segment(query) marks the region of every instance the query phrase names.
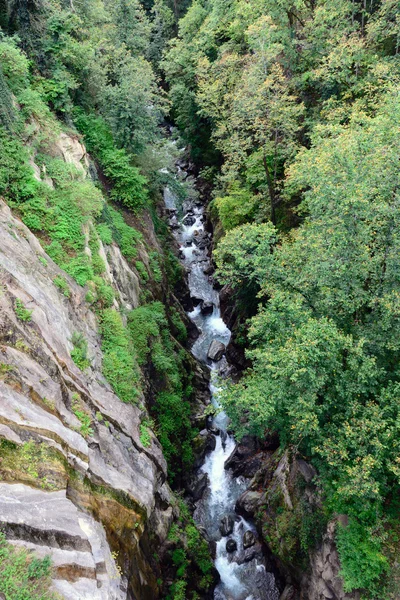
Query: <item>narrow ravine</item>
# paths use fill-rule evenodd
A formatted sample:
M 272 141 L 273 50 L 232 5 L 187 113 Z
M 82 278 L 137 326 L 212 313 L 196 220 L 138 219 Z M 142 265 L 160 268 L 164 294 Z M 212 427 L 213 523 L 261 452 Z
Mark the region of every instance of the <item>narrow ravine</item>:
M 198 473 L 199 477 L 207 476 L 208 485 L 203 496 L 196 504 L 194 515 L 195 521 L 205 529 L 209 540 L 216 543 L 215 565 L 221 578 L 214 592 L 214 600 L 278 600 L 279 594 L 273 574 L 267 571 L 261 545 L 254 525 L 235 512 L 236 501 L 247 488 L 247 479 L 234 477 L 225 467 L 225 463 L 235 449 L 235 440 L 228 430 L 229 418 L 221 409 L 208 425 L 215 441 L 215 447 L 206 457 Z M 200 201 L 190 200 L 184 202 L 180 217 L 176 199 L 167 187 L 164 192 L 165 205 L 169 215 L 170 224 L 180 248 L 180 257 L 188 273 L 188 285 L 195 309 L 187 314 L 201 332 L 192 349 L 193 356 L 211 369 L 210 393 L 213 405 L 218 409 L 218 388 L 216 384 L 218 377 L 226 372 L 228 366 L 225 356 L 225 349 L 230 339 L 231 333 L 221 317 L 218 291 L 214 288 L 210 275 L 212 268 L 210 257 L 211 234 L 206 232 L 204 206 Z

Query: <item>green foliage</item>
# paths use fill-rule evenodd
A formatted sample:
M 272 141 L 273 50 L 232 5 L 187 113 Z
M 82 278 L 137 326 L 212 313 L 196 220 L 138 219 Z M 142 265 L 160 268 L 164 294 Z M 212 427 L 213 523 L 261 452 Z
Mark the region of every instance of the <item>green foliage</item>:
M 227 231 L 252 220 L 254 218 L 255 210 L 257 206 L 257 198 L 252 195 L 248 190 L 240 188 L 237 184 L 233 184 L 229 191 L 229 195 L 215 198 L 214 203 L 217 208 L 219 217 L 225 231 Z
M 131 159 L 127 152 L 123 149 L 119 149 L 115 147 L 110 130 L 101 118 L 85 114 L 81 111 L 77 113 L 75 121 L 79 130 L 85 135 L 85 141 L 89 151 L 93 153 L 99 161 L 104 173 L 112 183 L 111 197 L 116 201 L 121 203 L 131 210 L 136 211 L 145 206 L 147 202 L 146 179 L 140 174 L 138 168 L 132 165 Z
M 133 346 L 129 335 L 123 324 L 121 316 L 116 310 L 108 308 L 101 311 L 100 316 L 100 329 L 102 337 L 102 349 L 104 354 L 102 370 L 104 375 L 111 385 L 115 392 L 123 402 L 128 402 L 135 403 L 139 395 L 140 389 L 140 379 L 135 350 Z
M 56 276 L 53 281 L 54 284 L 58 287 L 65 297 L 69 298 L 71 294 L 71 292 L 67 281 L 61 276 Z
M 19 320 L 23 322 L 29 322 L 31 321 L 31 317 L 33 310 L 30 310 L 26 309 L 23 303 L 18 297 L 15 301 L 14 307 L 15 313 L 18 319 Z
M 84 336 L 81 332 L 74 332 L 72 336 L 71 341 L 73 345 L 73 349 L 70 354 L 72 359 L 79 369 L 84 371 L 90 367 L 91 362 L 87 355 L 88 351 L 88 343 Z
M 151 364 L 155 371 L 157 387 L 162 390 L 157 393 L 153 414 L 157 422 L 157 431 L 166 458 L 169 466 L 169 474 L 172 479 L 180 474 L 181 470 L 189 468 L 193 461 L 193 454 L 191 443 L 196 434 L 190 422 L 191 409 L 189 400 L 191 392 L 189 388 L 184 388 L 183 374 L 184 375 L 183 357 L 170 335 L 164 306 L 158 301 L 138 307 L 128 314 L 128 325 L 132 341 L 137 354 L 137 359 L 140 366 Z
M 135 263 L 135 267 L 139 274 L 140 278 L 144 283 L 148 282 L 149 278 L 149 275 L 145 266 L 143 262 L 141 261 L 136 261 Z
M 213 564 L 210 555 L 208 544 L 197 528 L 186 504 L 183 500 L 179 500 L 178 504 L 179 508 L 179 518 L 178 522 L 172 525 L 168 534 L 168 541 L 173 545 L 169 552 L 171 562 L 175 569 L 175 579 L 168 591 L 167 598 L 173 600 L 177 597 L 187 598 L 186 592 L 189 583 L 190 597 L 197 598 L 197 591 L 203 594 L 209 590 L 213 580 L 212 576 Z M 193 571 L 196 575 L 195 579 L 193 580 Z M 190 582 L 188 581 L 190 576 L 192 576 Z
M 341 561 L 341 574 L 345 583 L 344 588 L 346 592 L 356 589 L 361 589 L 366 591 L 368 597 L 381 597 L 382 588 L 380 584 L 382 573 L 386 573 L 389 567 L 387 559 L 382 553 L 382 545 L 378 535 L 353 519 L 351 519 L 346 527 L 339 524 L 337 534 L 337 543 Z
M 160 336 L 162 327 L 166 325 L 165 309 L 161 302 L 156 302 L 139 307 L 130 312 L 128 316 L 128 322 L 130 333 L 137 355 L 139 365 L 145 364 L 151 351 L 153 341 Z
M 175 329 L 177 339 L 181 342 L 185 342 L 187 338 L 187 330 L 185 325 L 181 318 L 179 313 L 177 309 L 173 306 L 171 306 L 169 312 L 169 317 L 174 329 Z
M 149 254 L 150 268 L 152 272 L 153 280 L 157 283 L 161 283 L 162 281 L 162 271 L 160 263 L 159 253 L 155 251 L 154 251 Z
M 33 557 L 24 549 L 13 546 L 7 542 L 4 533 L 0 532 L 0 590 L 5 596 L 6 600 L 55 600 L 56 596 L 49 590 L 51 583 L 51 562 L 48 556 L 41 559 Z
M 28 164 L 28 154 L 19 140 L 10 136 L 0 127 L 0 193 L 6 200 L 18 203 L 34 197 L 39 185 L 33 177 L 33 173 L 32 169 Z
M 103 244 L 109 245 L 112 243 L 113 239 L 112 231 L 110 227 L 105 223 L 99 223 L 97 226 L 97 230 L 99 237 Z
M 8 86 L 5 78 L 1 69 L 0 70 L 0 123 L 6 130 L 11 131 L 13 128 L 15 118 L 15 114 L 13 104 L 13 100 L 12 96 L 11 91 Z
M 99 225 L 100 227 L 104 224 L 111 233 L 112 238 L 118 245 L 123 255 L 129 260 L 136 258 L 138 252 L 137 247 L 138 243 L 143 239 L 141 233 L 126 223 L 121 213 L 108 205 L 104 207 L 101 217 L 102 221 Z M 108 231 L 105 235 L 109 236 Z
M 152 437 L 151 436 L 150 427 L 154 427 L 154 425 L 151 420 L 147 419 L 145 419 L 141 422 L 140 427 L 140 441 L 144 447 L 149 447 L 151 444 Z
M 90 414 L 83 408 L 81 400 L 78 394 L 74 395 L 73 394 L 72 411 L 79 420 L 81 422 L 80 431 L 84 437 L 89 437 L 93 435 L 93 430 L 91 426 L 92 419 Z

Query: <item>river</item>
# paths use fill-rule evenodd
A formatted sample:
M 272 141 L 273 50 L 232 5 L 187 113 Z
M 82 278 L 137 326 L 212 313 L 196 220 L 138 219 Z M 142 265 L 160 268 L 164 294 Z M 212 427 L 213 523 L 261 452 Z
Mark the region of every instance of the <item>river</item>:
M 248 482 L 244 477 L 235 477 L 225 467 L 225 463 L 235 449 L 236 441 L 228 430 L 229 420 L 224 411 L 219 410 L 217 381 L 220 374 L 226 372 L 227 364 L 225 356 L 211 360 L 208 356 L 212 342 L 219 342 L 225 346 L 229 343 L 231 333 L 221 317 L 219 295 L 209 274 L 212 270 L 210 256 L 210 235 L 205 230 L 205 207 L 197 200 L 186 200 L 178 211 L 178 202 L 168 187 L 164 190 L 164 199 L 174 237 L 179 244 L 181 260 L 188 273 L 188 285 L 195 307 L 188 315 L 201 332 L 191 349 L 194 356 L 211 370 L 210 390 L 212 403 L 218 411 L 209 426 L 215 438 L 215 447 L 206 457 L 199 471 L 199 476 L 207 473 L 208 487 L 202 498 L 197 502 L 194 514 L 194 520 L 206 530 L 208 539 L 216 543 L 215 565 L 221 578 L 214 592 L 214 600 L 279 600 L 279 594 L 273 574 L 267 571 L 261 545 L 254 525 L 235 512 L 236 501 L 246 489 Z

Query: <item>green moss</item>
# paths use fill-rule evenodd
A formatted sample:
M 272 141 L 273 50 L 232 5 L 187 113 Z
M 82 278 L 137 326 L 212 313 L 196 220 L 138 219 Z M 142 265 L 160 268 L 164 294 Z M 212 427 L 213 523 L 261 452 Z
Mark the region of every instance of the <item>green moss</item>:
M 64 459 L 55 449 L 48 446 L 43 442 L 39 444 L 33 440 L 28 441 L 21 445 L 15 444 L 6 440 L 0 440 L 0 453 L 3 477 L 6 481 L 10 481 L 14 482 L 18 481 L 27 483 L 48 490 L 62 489 L 65 484 L 65 463 Z

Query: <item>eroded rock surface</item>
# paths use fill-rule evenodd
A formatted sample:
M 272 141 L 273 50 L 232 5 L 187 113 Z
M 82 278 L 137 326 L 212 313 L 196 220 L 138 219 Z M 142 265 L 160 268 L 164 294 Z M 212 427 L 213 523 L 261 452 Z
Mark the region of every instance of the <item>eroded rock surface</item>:
M 63 597 L 73 600 L 116 600 L 134 597 L 151 600 L 158 596 L 157 574 L 151 563 L 151 556 L 165 539 L 173 517 L 170 489 L 166 483 L 166 464 L 159 442 L 152 433 L 149 447 L 142 446 L 139 429 L 143 410 L 136 406 L 122 403 L 101 374 L 102 355 L 96 316 L 85 301 L 86 290 L 79 286 L 46 255 L 38 240 L 10 211 L 7 205 L 0 200 L 0 436 L 1 452 L 0 475 L 0 525 L 12 543 L 24 546 L 42 555 L 50 553 L 55 567 L 54 587 Z M 113 246 L 108 253 L 107 269 L 120 296 L 118 302 L 133 307 L 138 303 L 138 279 L 121 255 L 118 248 Z M 70 356 L 74 331 L 81 333 L 87 341 L 91 366 L 84 373 L 75 365 Z M 17 298 L 32 314 L 26 322 L 19 320 L 15 310 Z M 66 280 L 71 293 L 66 298 L 53 282 L 58 275 Z M 77 408 L 90 417 L 90 429 L 85 431 L 77 415 Z M 85 157 L 75 143 L 76 161 L 85 163 Z M 65 153 L 71 151 L 63 145 Z

